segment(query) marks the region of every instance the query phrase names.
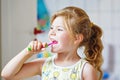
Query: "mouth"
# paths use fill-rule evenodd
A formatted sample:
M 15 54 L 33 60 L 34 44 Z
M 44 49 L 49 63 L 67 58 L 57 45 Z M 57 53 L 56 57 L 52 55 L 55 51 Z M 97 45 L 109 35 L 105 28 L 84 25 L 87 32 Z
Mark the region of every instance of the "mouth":
M 59 42 L 55 40 L 52 41 L 53 44 L 57 44 Z
M 54 37 L 49 37 L 50 42 L 52 45 L 50 46 L 53 46 L 59 43 L 58 42 Z
M 53 38 L 49 38 L 50 40 L 53 44 L 57 44 L 59 42 L 57 40 Z
M 54 46 L 55 47 L 57 43 L 58 45 L 58 41 L 52 38 L 51 40 L 50 38 L 51 42 L 52 46 L 51 44 L 52 48 Z

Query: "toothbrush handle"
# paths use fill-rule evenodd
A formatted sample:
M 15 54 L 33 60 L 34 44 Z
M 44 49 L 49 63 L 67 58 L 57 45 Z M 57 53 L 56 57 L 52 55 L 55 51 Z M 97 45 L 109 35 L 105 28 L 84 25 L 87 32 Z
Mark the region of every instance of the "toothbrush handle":
M 56 44 L 58 43 L 54 41 L 50 43 L 45 45 L 45 47 L 43 47 L 43 45 L 40 47 L 43 48 L 45 48 L 51 45 Z M 28 51 L 31 51 L 32 49 L 31 45 L 29 48 L 28 46 Z
M 48 43 L 50 44 L 46 44 L 45 47 L 43 47 L 43 45 L 40 47 L 42 48 L 45 48 L 53 44 L 54 43 Z M 28 48 L 28 51 L 31 51 L 32 49 L 32 47 L 30 45 Z
M 31 51 L 32 49 L 31 45 L 29 48 L 28 46 L 28 51 Z

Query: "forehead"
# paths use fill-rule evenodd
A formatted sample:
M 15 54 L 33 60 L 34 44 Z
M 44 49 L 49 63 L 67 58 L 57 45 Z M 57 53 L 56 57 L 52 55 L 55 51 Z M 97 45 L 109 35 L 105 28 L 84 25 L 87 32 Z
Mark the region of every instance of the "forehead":
M 60 17 L 56 17 L 52 23 L 52 25 L 57 26 L 64 26 L 64 22 L 63 24 L 64 20 L 63 22 L 63 17 L 59 16 Z

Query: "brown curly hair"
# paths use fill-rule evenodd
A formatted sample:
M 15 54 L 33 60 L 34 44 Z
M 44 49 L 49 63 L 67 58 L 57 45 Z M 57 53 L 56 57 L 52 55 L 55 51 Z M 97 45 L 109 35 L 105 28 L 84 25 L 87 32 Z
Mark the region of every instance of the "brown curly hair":
M 101 38 L 102 34 L 102 31 L 100 27 L 94 24 L 90 21 L 89 17 L 85 11 L 80 8 L 71 6 L 72 7 L 67 7 L 57 12 L 53 15 L 51 19 L 51 23 L 53 22 L 56 17 L 61 16 L 63 17 L 65 26 L 68 31 L 73 38 L 74 38 L 76 34 L 82 34 L 83 36 L 83 40 L 79 45 L 79 47 L 83 46 L 85 47 L 84 52 L 86 56 L 86 60 L 90 62 L 89 63 L 93 65 L 93 66 L 96 70 L 97 72 L 98 70 L 100 77 L 99 75 L 99 80 L 103 79 L 102 78 L 102 73 L 103 75 L 101 68 L 102 62 L 103 64 L 103 59 L 102 54 L 103 46 Z

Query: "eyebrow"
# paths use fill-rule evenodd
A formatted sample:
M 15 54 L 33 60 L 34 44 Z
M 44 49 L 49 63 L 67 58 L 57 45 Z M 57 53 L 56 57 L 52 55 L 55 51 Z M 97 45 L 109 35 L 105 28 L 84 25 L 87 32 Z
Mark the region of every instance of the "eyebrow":
M 53 27 L 60 27 L 65 28 L 62 26 L 58 26 L 50 25 Z
M 57 26 L 51 25 L 51 27 L 55 28 L 53 27 L 60 28 L 58 27 L 65 29 L 63 30 L 67 30 L 66 27 L 61 26 Z

